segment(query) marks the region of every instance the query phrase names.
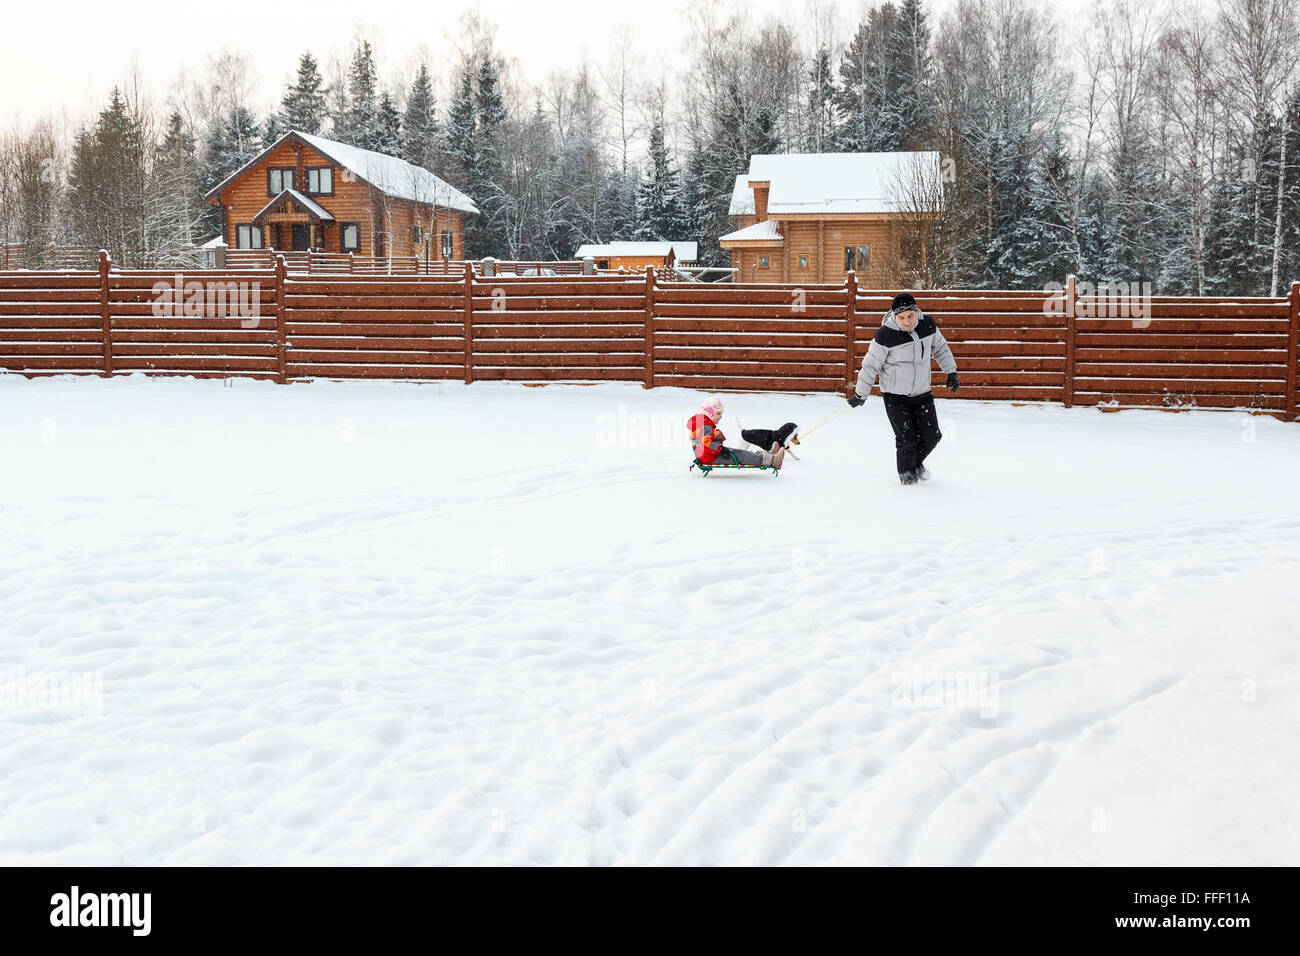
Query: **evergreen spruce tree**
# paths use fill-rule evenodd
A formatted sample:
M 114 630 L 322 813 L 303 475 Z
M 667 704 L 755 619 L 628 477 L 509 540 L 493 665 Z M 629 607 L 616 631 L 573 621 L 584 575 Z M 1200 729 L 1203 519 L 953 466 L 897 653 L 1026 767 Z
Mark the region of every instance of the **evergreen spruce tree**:
M 445 178 L 458 189 L 468 193 L 471 187 L 472 172 L 478 165 L 476 150 L 473 73 L 468 65 L 463 72 L 457 91 L 452 100 L 447 132 L 447 144 L 450 161 Z
M 69 179 L 72 223 L 81 244 L 108 249 L 115 261 L 125 266 L 142 266 L 146 244 L 146 171 L 145 146 L 139 126 L 118 89 L 114 88 L 107 108 L 101 112 L 93 129 L 82 131 L 75 143 Z
M 933 103 L 933 65 L 930 50 L 930 31 L 925 10 L 920 0 L 903 0 L 894 21 L 888 49 L 890 66 L 889 88 L 892 94 L 888 116 L 894 125 L 890 137 L 897 149 L 916 150 L 933 141 L 934 110 Z
M 470 194 L 480 211 L 480 216 L 470 217 L 476 257 L 487 256 L 506 257 L 506 239 L 503 219 L 505 168 L 504 140 L 506 115 L 503 96 L 499 86 L 499 74 L 492 55 L 484 56 L 479 66 L 474 97 L 475 124 L 473 141 L 474 163 L 470 170 Z M 467 246 L 470 230 L 467 225 Z
M 422 63 L 407 95 L 406 109 L 404 113 L 401 156 L 414 165 L 437 172 L 440 130 L 437 122 L 433 89 L 427 66 Z
M 680 240 L 685 235 L 686 225 L 677 170 L 672 167 L 661 126 L 657 121 L 651 129 L 649 144 L 650 163 L 647 178 L 638 186 L 637 201 L 638 216 L 635 238 L 643 240 L 660 241 Z
M 354 53 L 348 80 L 348 95 L 349 101 L 346 124 L 342 141 L 366 149 L 375 149 L 381 137 L 378 118 L 377 72 L 371 47 L 368 41 L 362 41 Z
M 835 90 L 832 75 L 829 50 L 823 46 L 816 53 L 809 73 L 808 104 L 809 121 L 806 148 L 809 152 L 830 152 L 835 147 L 835 130 L 836 126 L 834 100 Z
M 870 10 L 866 20 L 860 23 L 842 58 L 839 68 L 840 86 L 832 93 L 836 116 L 836 148 L 845 151 L 870 152 L 894 149 L 900 124 L 897 92 L 899 51 L 895 50 L 897 15 L 892 2 Z
M 400 156 L 402 149 L 401 115 L 389 91 L 383 90 L 377 107 L 374 131 L 369 148 L 387 155 Z
M 297 130 L 311 134 L 319 134 L 324 126 L 327 109 L 323 82 L 317 62 L 310 52 L 306 51 L 299 58 L 297 75 L 293 84 L 287 88 L 282 98 L 280 110 L 268 118 L 265 137 L 269 143 L 287 130 Z
M 255 156 L 262 147 L 259 128 L 250 111 L 243 107 L 236 107 L 223 121 L 213 124 L 204 140 L 201 171 L 202 187 L 205 192 L 211 189 Z M 205 232 L 210 235 L 222 229 L 221 213 L 217 206 L 209 206 L 206 212 Z

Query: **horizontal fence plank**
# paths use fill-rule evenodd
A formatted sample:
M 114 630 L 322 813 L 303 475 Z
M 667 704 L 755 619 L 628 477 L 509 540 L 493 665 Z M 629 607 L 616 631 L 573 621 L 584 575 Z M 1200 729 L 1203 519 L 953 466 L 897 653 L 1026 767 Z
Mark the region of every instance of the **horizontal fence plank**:
M 91 342 L 6 342 L 0 345 L 0 367 L 4 364 L 5 360 L 24 356 L 71 355 L 96 355 L 102 357 L 102 345 L 97 341 Z
M 590 311 L 605 312 L 642 312 L 644 307 L 644 296 L 624 294 L 603 296 L 525 296 L 505 290 L 507 294 L 499 296 L 492 295 L 476 287 L 472 299 L 476 311 L 491 312 L 496 303 L 500 303 L 510 312 L 563 312 L 582 313 Z
M 461 367 L 445 367 L 423 366 L 414 364 L 352 365 L 343 360 L 336 364 L 322 363 L 300 363 L 286 362 L 286 375 L 293 378 L 358 378 L 407 379 L 453 379 L 461 377 L 462 371 Z
M 834 379 L 842 370 L 842 365 L 835 363 L 748 362 L 740 363 L 716 362 L 686 362 L 664 361 L 656 359 L 654 363 L 656 378 L 660 375 L 733 376 L 765 376 L 786 377 L 801 376 Z
M 1273 365 L 1231 365 L 1185 364 L 1177 365 L 1079 362 L 1076 366 L 1076 375 L 1081 378 L 1137 377 L 1163 380 L 1231 378 L 1284 381 L 1286 377 L 1286 366 L 1280 363 Z
M 275 371 L 275 361 L 273 357 L 262 358 L 252 357 L 233 357 L 229 356 L 211 357 L 188 355 L 149 357 L 129 356 L 123 357 L 114 353 L 114 370 L 159 370 L 238 371 Z
M 560 381 L 564 380 L 579 381 L 624 381 L 641 380 L 644 374 L 644 369 L 641 365 L 625 368 L 573 368 L 521 368 L 483 367 L 476 365 L 474 371 L 474 379 L 481 380 Z
M 113 353 L 115 360 L 119 356 L 160 356 L 165 357 L 210 356 L 256 357 L 274 360 L 275 354 L 274 346 L 260 343 L 234 344 L 207 344 L 185 343 L 179 346 L 173 343 L 121 342 L 116 340 L 113 344 Z
M 480 368 L 582 367 L 597 368 L 633 368 L 644 371 L 644 359 L 641 353 L 629 354 L 585 353 L 554 353 L 544 354 L 532 353 L 522 354 L 494 353 L 474 356 L 475 377 Z
M 691 346 L 732 345 L 779 347 L 844 348 L 844 336 L 753 333 L 731 333 L 719 335 L 701 331 L 681 334 L 662 332 L 656 330 L 654 340 L 656 347 L 660 345 L 686 345 Z
M 405 310 L 443 309 L 450 310 L 463 308 L 464 302 L 462 295 L 421 294 L 401 295 L 391 294 L 337 295 L 328 293 L 309 295 L 289 295 L 285 297 L 285 307 L 290 310 L 322 310 L 345 311 L 370 309 Z
M 1281 395 L 1284 390 L 1284 382 L 1280 381 L 1180 379 L 1109 378 L 1081 376 L 1076 379 L 1076 390 L 1084 392 L 1108 391 L 1161 393 L 1170 392 L 1194 395 L 1242 394 L 1274 394 Z
M 544 312 L 532 311 L 526 312 L 492 311 L 474 311 L 474 324 L 521 325 L 535 324 L 540 325 L 570 324 L 576 326 L 591 324 L 618 324 L 623 323 L 644 324 L 645 316 L 644 310 L 627 312 L 621 311 L 561 312 Z
M 286 349 L 286 364 L 314 364 L 334 362 L 352 364 L 378 365 L 383 364 L 412 365 L 455 365 L 463 362 L 463 351 L 449 351 L 424 352 L 412 350 L 383 350 L 372 348 L 368 350 L 352 350 L 348 349 L 326 350 L 295 348 Z
M 275 330 L 257 329 L 243 329 L 219 331 L 202 331 L 186 329 L 126 329 L 114 328 L 111 335 L 115 349 L 119 343 L 157 342 L 174 344 L 187 347 L 191 344 L 225 343 L 232 344 L 273 344 L 276 340 Z
M 476 338 L 472 350 L 476 355 L 515 354 L 526 354 L 540 356 L 551 354 L 588 353 L 615 353 L 635 355 L 638 361 L 643 361 L 644 355 L 643 343 L 639 340 L 631 339 L 566 341 L 549 339 L 541 343 L 527 340 L 506 340 L 494 339 L 480 340 Z
M 706 388 L 712 390 L 747 391 L 833 392 L 842 390 L 845 384 L 837 379 L 823 378 L 772 377 L 760 378 L 745 376 L 710 376 L 706 377 L 656 374 L 656 384 L 690 388 Z
M 1126 334 L 1135 330 L 1148 330 L 1155 333 L 1195 332 L 1220 333 L 1230 331 L 1236 334 L 1273 332 L 1285 335 L 1289 327 L 1286 319 L 1225 319 L 1192 320 L 1170 319 L 1153 319 L 1149 325 L 1135 325 L 1132 321 L 1123 319 L 1076 319 L 1076 327 L 1079 333 L 1113 332 Z
M 639 324 L 623 323 L 615 324 L 541 326 L 535 325 L 524 327 L 482 322 L 476 314 L 474 325 L 474 340 L 498 338 L 522 339 L 592 339 L 633 338 L 643 341 L 645 333 L 643 322 Z

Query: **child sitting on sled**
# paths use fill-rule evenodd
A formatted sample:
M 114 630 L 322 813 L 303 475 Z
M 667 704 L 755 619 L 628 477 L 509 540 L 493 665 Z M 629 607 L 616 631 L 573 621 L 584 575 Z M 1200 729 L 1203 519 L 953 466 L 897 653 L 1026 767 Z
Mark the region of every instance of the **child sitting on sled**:
M 689 419 L 688 426 L 695 455 L 699 462 L 706 465 L 720 465 L 733 464 L 748 467 L 766 466 L 780 469 L 785 455 L 785 447 L 777 440 L 768 451 L 757 451 L 729 448 L 724 445 L 725 436 L 718 426 L 723 415 L 724 407 L 720 398 L 712 397 L 704 402 L 700 412 Z

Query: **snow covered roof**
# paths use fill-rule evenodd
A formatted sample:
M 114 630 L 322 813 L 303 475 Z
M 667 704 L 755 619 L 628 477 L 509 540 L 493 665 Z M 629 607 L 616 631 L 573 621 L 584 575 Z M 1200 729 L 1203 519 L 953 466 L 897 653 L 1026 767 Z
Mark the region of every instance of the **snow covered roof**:
M 767 215 L 831 213 L 878 213 L 895 211 L 902 203 L 898 194 L 914 182 L 938 183 L 940 175 L 940 155 L 936 151 L 921 152 L 757 154 L 751 157 L 748 176 L 737 178 L 729 215 L 754 215 L 753 197 L 748 185 L 749 181 L 770 181 Z M 743 177 L 746 195 L 741 197 Z
M 754 215 L 756 211 L 752 189 L 750 188 L 747 174 L 741 174 L 736 177 L 729 211 L 729 215 L 733 216 Z
M 292 130 L 285 133 L 253 159 L 242 166 L 205 195 L 209 200 L 292 138 L 296 139 L 340 166 L 345 176 L 349 173 L 394 198 L 435 205 L 470 213 L 478 213 L 478 209 L 470 198 L 429 171 L 398 158 L 299 131 Z
M 719 242 L 738 241 L 762 241 L 776 243 L 783 243 L 783 238 L 777 229 L 778 223 L 774 220 L 765 220 L 719 237 Z
M 668 241 L 616 241 L 603 244 L 584 244 L 576 251 L 575 258 L 581 259 L 589 256 L 593 258 L 614 257 L 666 257 L 669 251 L 673 251 L 677 261 L 686 262 L 693 262 L 697 260 L 698 242 Z
M 222 235 L 219 234 L 201 245 L 203 246 L 199 248 L 208 249 L 228 246 Z
M 294 189 L 290 188 L 284 190 L 272 200 L 252 218 L 254 222 L 259 222 L 274 208 L 287 199 L 291 199 L 305 208 L 311 215 L 324 222 L 334 222 L 334 217 L 330 212 L 308 197 Z

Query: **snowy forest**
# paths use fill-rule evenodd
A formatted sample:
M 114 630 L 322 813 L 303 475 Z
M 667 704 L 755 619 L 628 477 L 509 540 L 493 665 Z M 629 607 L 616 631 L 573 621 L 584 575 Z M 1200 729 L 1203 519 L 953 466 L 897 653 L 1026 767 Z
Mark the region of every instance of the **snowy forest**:
M 398 156 L 427 168 L 470 195 L 483 212 L 465 227 L 468 255 L 511 259 L 568 260 L 581 243 L 627 239 L 697 239 L 704 264 L 727 264 L 716 238 L 734 227 L 726 215 L 734 179 L 758 152 L 938 150 L 944 159 L 944 214 L 930 248 L 937 287 L 1037 288 L 1073 273 L 1087 281 L 1151 282 L 1156 294 L 1278 295 L 1300 272 L 1300 47 L 1295 0 L 1219 0 L 1200 5 L 1103 0 L 1069 32 L 1053 6 L 1032 0 L 957 0 L 938 15 L 922 0 L 879 3 L 854 23 L 842 7 L 815 0 L 797 18 L 753 20 L 735 8 L 701 0 L 681 10 L 683 66 L 657 70 L 639 50 L 633 22 L 617 27 L 602 58 L 532 79 L 496 42 L 490 21 L 474 13 L 462 19 L 455 40 L 421 62 L 387 70 L 382 41 L 359 33 L 336 50 L 285 50 L 283 93 L 274 102 L 260 103 L 256 76 L 277 69 L 229 49 L 210 53 L 204 67 L 174 79 L 156 96 L 137 70 L 106 95 L 97 116 L 44 118 L 0 133 L 0 243 L 104 247 L 123 265 L 161 264 L 216 235 L 221 226 L 202 194 L 291 127 Z

